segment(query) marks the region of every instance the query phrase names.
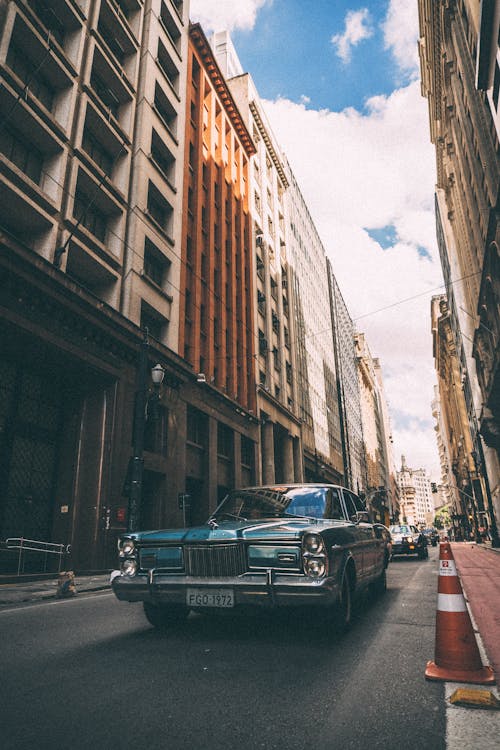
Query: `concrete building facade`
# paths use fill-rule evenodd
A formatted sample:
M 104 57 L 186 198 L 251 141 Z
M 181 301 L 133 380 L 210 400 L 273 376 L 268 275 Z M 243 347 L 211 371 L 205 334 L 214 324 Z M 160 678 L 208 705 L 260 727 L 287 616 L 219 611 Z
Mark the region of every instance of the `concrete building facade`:
M 327 259 L 327 266 L 329 279 L 336 365 L 338 376 L 338 391 L 344 471 L 344 480 L 347 486 L 357 493 L 364 492 L 366 485 L 366 460 L 364 446 L 357 359 L 355 345 L 355 328 L 347 306 L 333 272 L 331 262 Z

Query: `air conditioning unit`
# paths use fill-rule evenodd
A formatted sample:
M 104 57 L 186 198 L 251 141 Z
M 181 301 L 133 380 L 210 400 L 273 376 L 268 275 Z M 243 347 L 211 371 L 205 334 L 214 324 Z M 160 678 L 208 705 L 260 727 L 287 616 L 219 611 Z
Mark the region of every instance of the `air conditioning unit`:
M 203 373 L 198 373 L 196 377 L 197 382 L 200 383 L 206 383 L 206 375 Z
M 264 238 L 262 234 L 258 234 L 257 236 L 256 234 L 256 242 L 257 246 L 263 246 L 264 242 Z

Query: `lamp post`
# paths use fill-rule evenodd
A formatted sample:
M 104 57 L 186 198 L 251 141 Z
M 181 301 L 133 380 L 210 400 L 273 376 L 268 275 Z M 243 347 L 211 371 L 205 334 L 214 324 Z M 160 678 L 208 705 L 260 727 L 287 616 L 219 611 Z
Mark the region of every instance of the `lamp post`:
M 132 532 L 137 531 L 140 517 L 142 498 L 144 461 L 143 457 L 146 420 L 146 409 L 148 401 L 147 385 L 148 353 L 149 344 L 147 328 L 141 343 L 139 358 L 137 389 L 135 401 L 133 436 L 133 455 L 131 465 L 129 501 L 128 506 L 128 522 L 127 531 Z M 163 380 L 165 372 L 161 365 L 157 364 L 152 368 L 151 377 L 154 384 L 158 389 Z
M 143 458 L 147 395 L 147 369 L 148 359 L 147 355 L 149 345 L 147 328 L 140 346 L 138 373 L 137 390 L 135 400 L 133 435 L 133 451 L 128 509 L 128 531 L 133 532 L 137 530 L 140 512 L 142 497 L 143 473 Z

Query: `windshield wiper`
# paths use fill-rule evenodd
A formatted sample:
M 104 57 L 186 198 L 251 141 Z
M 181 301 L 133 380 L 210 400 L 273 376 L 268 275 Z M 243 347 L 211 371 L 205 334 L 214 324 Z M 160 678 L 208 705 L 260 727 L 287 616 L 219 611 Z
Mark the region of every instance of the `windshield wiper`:
M 215 520 L 220 520 L 225 517 L 229 519 L 231 519 L 239 521 L 245 521 L 245 523 L 248 519 L 240 515 L 224 511 L 223 512 L 215 514 L 211 517 Z
M 300 519 L 317 521 L 319 520 L 318 518 L 314 516 L 304 515 L 300 515 L 285 513 L 283 517 L 286 517 Z

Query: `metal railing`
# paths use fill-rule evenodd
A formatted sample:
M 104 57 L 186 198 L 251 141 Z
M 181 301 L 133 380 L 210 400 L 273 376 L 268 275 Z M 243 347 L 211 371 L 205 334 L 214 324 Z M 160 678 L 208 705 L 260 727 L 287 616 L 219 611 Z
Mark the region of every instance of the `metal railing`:
M 58 573 L 61 571 L 62 561 L 71 551 L 71 545 L 52 543 L 37 540 L 27 539 L 23 537 L 5 539 L 5 549 L 19 550 L 17 565 L 17 575 L 21 575 L 24 571 L 27 556 L 39 555 L 42 558 L 40 564 L 43 569 L 36 572 L 47 572 L 48 561 L 53 558 L 49 557 L 54 555 L 58 556 Z

